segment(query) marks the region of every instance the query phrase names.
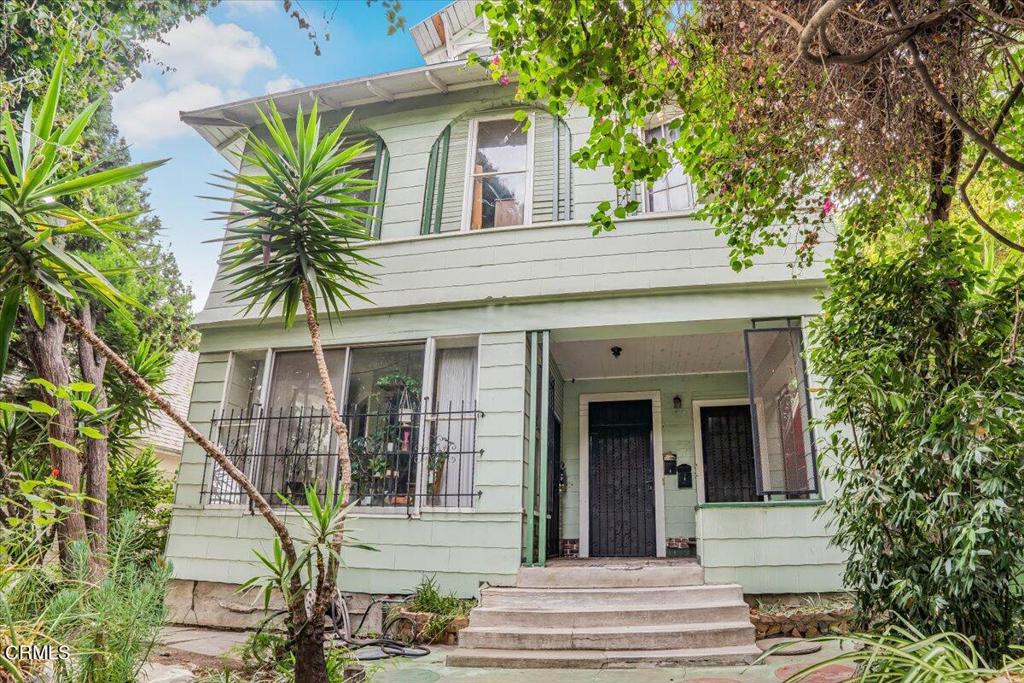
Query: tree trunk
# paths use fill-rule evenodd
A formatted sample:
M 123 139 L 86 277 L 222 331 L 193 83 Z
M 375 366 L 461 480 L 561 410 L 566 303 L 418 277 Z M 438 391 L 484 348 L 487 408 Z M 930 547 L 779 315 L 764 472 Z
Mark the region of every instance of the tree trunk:
M 304 307 L 308 328 L 322 388 L 330 415 L 330 421 L 338 440 L 338 457 L 341 470 L 341 489 L 340 494 L 342 506 L 348 506 L 352 481 L 352 471 L 347 428 L 338 411 L 336 399 L 323 352 L 319 325 L 308 283 L 304 281 L 301 284 L 301 296 Z M 332 549 L 322 583 L 316 586 L 315 604 L 309 619 L 321 629 L 328 605 L 334 596 L 339 566 L 338 558 L 340 554 L 344 536 L 344 518 L 338 525 L 331 542 Z
M 340 415 L 323 351 L 319 325 L 308 284 L 304 280 L 301 285 L 301 295 L 314 354 L 321 384 L 330 417 L 332 427 L 338 439 L 338 457 L 341 468 L 341 500 L 343 505 L 348 505 L 352 482 L 352 472 L 347 428 Z
M 324 652 L 324 631 L 322 622 L 315 628 L 305 628 L 296 639 L 294 647 L 295 662 L 294 677 L 295 683 L 329 683 Z
M 107 439 L 86 439 L 85 458 L 86 493 L 91 500 L 86 501 L 86 524 L 90 540 L 90 544 L 95 554 L 101 557 L 106 552 L 108 529 L 108 480 L 109 446 Z M 108 405 L 107 396 L 103 382 L 107 359 L 97 354 L 94 348 L 82 337 L 78 338 L 78 360 L 83 380 L 96 386 L 92 395 L 93 406 L 100 410 L 106 409 Z M 97 321 L 93 315 L 91 305 L 87 300 L 80 309 L 79 316 L 83 325 L 94 332 Z M 107 426 L 103 425 L 98 428 L 106 436 L 109 432 Z
M 59 387 L 68 385 L 71 380 L 64 354 L 65 322 L 47 313 L 44 327 L 40 329 L 31 316 L 27 316 L 26 339 L 34 368 L 39 377 Z M 41 400 L 58 412 L 48 421 L 48 436 L 73 445 L 78 439 L 73 409 L 69 403 L 52 396 L 47 392 L 41 390 Z M 86 526 L 81 504 L 75 501 L 70 504 L 70 510 L 57 525 L 59 550 L 62 563 L 67 564 L 71 559 L 69 543 L 86 540 Z M 57 477 L 68 484 L 72 493 L 79 493 L 81 489 L 82 469 L 78 453 L 48 443 L 47 448 L 51 467 L 58 471 Z
M 37 283 L 32 282 L 28 284 L 45 304 L 47 308 L 110 363 L 116 371 L 173 421 L 223 469 L 246 493 L 256 508 L 268 522 L 280 540 L 288 567 L 293 568 L 297 563 L 297 555 L 294 542 L 283 522 L 274 512 L 266 500 L 233 461 L 184 417 L 118 354 L 63 306 L 51 292 Z M 292 571 L 290 582 L 291 593 L 295 596 L 289 605 L 290 622 L 300 628 L 308 621 L 319 624 L 318 630 L 312 634 L 314 638 L 319 632 L 318 649 L 315 653 L 311 643 L 302 638 L 295 644 L 297 662 L 302 661 L 303 678 L 298 677 L 299 663 L 296 668 L 296 683 L 328 683 L 323 652 L 323 618 L 318 622 L 309 618 L 304 603 L 304 593 L 301 583 L 300 571 Z M 86 533 L 82 524 L 82 537 Z M 299 656 L 300 647 L 304 654 Z

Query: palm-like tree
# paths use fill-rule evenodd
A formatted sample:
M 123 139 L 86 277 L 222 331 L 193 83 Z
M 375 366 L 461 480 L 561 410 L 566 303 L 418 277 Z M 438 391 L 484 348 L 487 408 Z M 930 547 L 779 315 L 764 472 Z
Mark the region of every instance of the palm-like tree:
M 0 306 L 0 373 L 4 369 L 12 333 L 23 303 L 37 328 L 58 323 L 66 325 L 109 361 L 113 368 L 186 432 L 244 490 L 281 539 L 283 552 L 294 565 L 296 558 L 295 545 L 279 517 L 238 467 L 215 445 L 174 409 L 131 365 L 69 311 L 68 305 L 86 297 L 115 309 L 138 304 L 116 290 L 103 275 L 84 260 L 62 249 L 62 242 L 74 235 L 101 240 L 112 249 L 124 249 L 119 234 L 133 229 L 121 222 L 131 214 L 99 216 L 73 208 L 74 200 L 93 189 L 134 179 L 164 162 L 158 161 L 103 170 L 75 165 L 82 158 L 77 145 L 98 105 L 90 105 L 60 130 L 54 126 L 62 83 L 64 58 L 59 59 L 42 102 L 34 117 L 31 103 L 27 109 L 19 132 L 6 111 L 0 119 Z M 77 490 L 82 471 L 77 455 L 68 447 L 73 441 L 73 419 L 57 414 L 50 424 L 50 451 L 54 466 L 60 469 L 60 476 Z M 85 527 L 80 510 L 66 518 L 59 532 L 64 541 L 84 538 Z
M 347 429 L 340 413 L 322 348 L 319 317 L 322 312 L 329 321 L 337 319 L 351 296 L 365 300 L 359 289 L 374 279 L 363 268 L 376 264 L 360 251 L 369 238 L 370 202 L 362 198 L 375 183 L 351 164 L 371 147 L 364 141 L 348 144 L 343 136 L 351 116 L 345 118 L 333 131 L 323 135 L 315 101 L 307 118 L 300 108 L 291 131 L 272 102 L 268 114 L 258 110 L 270 141 L 250 134 L 239 164 L 240 171 L 218 176 L 229 184 L 214 184 L 232 192 L 232 196 L 215 198 L 232 204 L 228 210 L 216 213 L 226 219 L 224 275 L 235 288 L 229 300 L 245 302 L 245 313 L 258 308 L 261 320 L 280 315 L 290 328 L 302 307 L 332 428 L 337 438 L 340 470 L 340 504 L 348 507 L 353 479 Z M 343 523 L 336 527 L 326 567 L 321 570 L 311 622 L 320 631 L 327 604 L 334 592 L 344 531 Z

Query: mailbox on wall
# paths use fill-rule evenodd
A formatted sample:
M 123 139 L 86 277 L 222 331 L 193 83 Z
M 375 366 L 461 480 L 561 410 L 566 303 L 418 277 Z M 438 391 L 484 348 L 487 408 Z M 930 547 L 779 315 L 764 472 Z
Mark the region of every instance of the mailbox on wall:
M 677 487 L 680 489 L 689 489 L 693 487 L 692 467 L 688 464 L 679 464 L 676 469 L 677 479 Z

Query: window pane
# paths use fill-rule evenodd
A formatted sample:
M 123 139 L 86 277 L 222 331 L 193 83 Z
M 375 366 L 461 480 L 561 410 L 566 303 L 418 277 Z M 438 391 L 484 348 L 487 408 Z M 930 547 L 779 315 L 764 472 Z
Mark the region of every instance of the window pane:
M 423 369 L 424 345 L 406 345 L 405 346 L 353 349 L 347 400 L 347 414 L 353 472 L 353 499 L 363 506 L 403 506 L 410 503 L 416 487 L 416 467 L 415 456 L 418 434 L 418 417 Z
M 691 182 L 678 163 L 673 163 L 666 175 L 649 187 L 647 194 L 647 210 L 651 212 L 678 211 L 693 208 L 695 203 Z M 645 131 L 645 140 L 649 141 L 666 139 L 671 142 L 677 141 L 679 134 L 677 130 L 661 125 Z
M 525 223 L 526 172 L 520 173 L 489 176 L 475 178 L 471 189 L 472 195 L 470 223 L 471 229 L 476 229 L 520 225 Z
M 454 507 L 472 507 L 474 499 L 473 493 L 475 458 L 475 424 L 472 411 L 475 407 L 477 356 L 475 347 L 438 349 L 437 355 L 433 406 L 431 408 L 429 430 L 425 445 L 427 453 L 427 505 Z
M 359 175 L 361 180 L 373 180 L 373 171 L 375 160 L 372 158 L 350 163 L 348 168 L 352 170 L 361 170 L 363 174 Z M 368 202 L 372 200 L 372 188 L 368 188 L 351 193 L 352 197 Z M 368 213 L 373 213 L 374 207 L 367 207 L 360 209 Z
M 765 493 L 785 494 L 793 498 L 803 498 L 816 490 L 814 455 L 807 403 L 806 383 L 801 356 L 801 331 L 796 328 L 750 330 L 746 332 L 747 355 L 751 402 L 755 421 L 755 448 L 759 455 L 760 485 Z
M 293 352 L 279 353 L 275 356 L 270 395 L 270 409 L 275 416 L 280 411 L 286 414 L 290 411 L 298 412 L 301 407 L 304 411 L 326 409 L 326 404 L 314 356 L 311 349 Z M 324 350 L 324 354 L 335 395 L 339 398 L 344 371 L 345 349 Z
M 522 129 L 520 123 L 510 119 L 504 120 L 480 121 L 477 128 L 476 153 L 474 163 L 474 174 L 504 172 L 525 170 L 527 162 L 527 132 Z
M 229 384 L 225 392 L 225 411 L 247 412 L 251 409 L 259 410 L 263 400 L 261 396 L 263 380 L 263 368 L 266 356 L 265 350 L 246 352 L 236 352 L 233 356 Z
M 297 504 L 302 501 L 305 487 L 314 483 L 321 493 L 327 490 L 337 458 L 337 440 L 329 422 L 325 400 L 312 350 L 277 353 L 274 361 L 267 420 L 260 438 L 264 441 L 258 467 L 260 488 L 273 504 L 279 504 L 278 492 Z M 344 372 L 345 349 L 331 349 L 324 352 L 335 395 L 340 396 Z

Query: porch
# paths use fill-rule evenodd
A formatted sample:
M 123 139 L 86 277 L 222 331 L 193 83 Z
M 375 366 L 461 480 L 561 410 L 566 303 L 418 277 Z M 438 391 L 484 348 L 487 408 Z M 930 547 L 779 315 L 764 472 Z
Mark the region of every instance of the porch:
M 565 562 L 565 558 L 689 558 L 704 565 L 712 582 L 741 582 L 748 593 L 838 589 L 842 558 L 828 548 L 828 529 L 814 517 L 823 496 L 810 424 L 811 398 L 803 356 L 803 332 L 800 318 L 766 320 L 736 320 L 651 326 L 554 330 L 529 334 L 528 390 L 529 433 L 535 436 L 527 446 L 523 565 L 530 567 Z

